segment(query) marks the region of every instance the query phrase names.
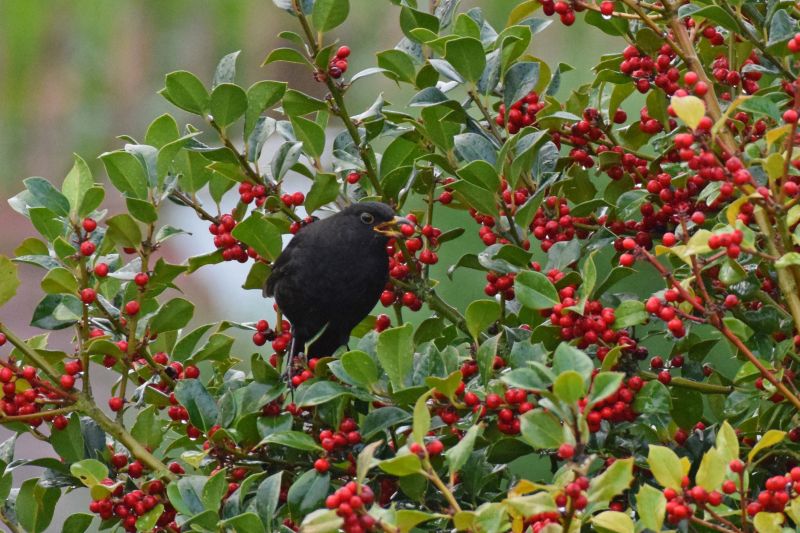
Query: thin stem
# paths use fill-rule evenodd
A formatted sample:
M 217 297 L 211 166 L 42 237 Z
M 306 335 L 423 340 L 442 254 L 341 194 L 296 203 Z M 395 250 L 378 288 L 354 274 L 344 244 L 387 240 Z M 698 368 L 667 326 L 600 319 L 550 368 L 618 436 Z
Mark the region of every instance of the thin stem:
M 6 423 L 18 421 L 26 421 L 38 419 L 47 416 L 55 416 L 75 411 L 75 407 L 71 405 L 71 406 L 33 413 L 18 415 L 5 415 L 0 412 L 0 423 Z
M 365 167 L 365 172 L 377 195 L 385 198 L 376 168 L 376 158 L 371 146 L 368 142 L 363 142 L 356 126 L 348 113 L 341 89 L 331 77 L 326 75 L 324 80 L 336 105 L 332 108 L 332 112 L 340 118 L 359 151 L 360 156 Z M 297 0 L 291 0 L 295 15 L 299 18 L 305 37 L 314 61 L 319 53 L 320 47 L 306 17 Z
M 247 176 L 250 179 L 257 184 L 265 185 L 264 179 L 253 168 L 243 153 L 240 152 L 227 135 L 223 127 L 219 126 L 212 116 L 208 116 L 207 121 L 218 134 L 224 145 L 235 154 L 240 166 Z
M 470 89 L 468 92 L 469 97 L 476 105 L 487 122 L 492 135 L 501 145 L 504 141 L 500 132 L 498 129 L 496 124 L 489 113 L 487 108 L 483 104 L 479 96 L 474 89 Z
M 691 516 L 690 519 L 691 522 L 713 530 L 725 533 L 731 533 L 732 530 L 722 527 L 702 519 L 695 516 Z
M 184 205 L 192 208 L 198 215 L 202 219 L 211 222 L 218 225 L 220 222 L 219 218 L 214 216 L 209 213 L 196 201 L 190 198 L 180 191 L 174 190 L 169 194 L 172 198 L 177 200 Z
M 675 387 L 698 391 L 707 394 L 718 394 L 727 395 L 732 393 L 735 389 L 731 386 L 718 385 L 690 380 L 686 378 L 678 377 L 673 377 L 670 382 L 670 385 Z M 650 380 L 657 379 L 657 375 L 655 373 L 647 371 L 640 371 L 639 375 L 644 378 Z
M 21 533 L 21 530 L 17 526 L 4 512 L 2 508 L 0 508 L 0 520 L 8 529 L 12 533 Z
M 451 491 L 442 480 L 431 466 L 428 460 L 426 458 L 425 463 L 426 470 L 425 475 L 439 490 L 442 495 L 443 495 L 450 505 L 454 514 L 461 512 L 461 508 L 455 498 Z
M 737 533 L 741 533 L 742 530 L 736 526 L 736 525 L 724 518 L 707 506 L 703 506 L 703 509 L 711 515 L 714 519 Z

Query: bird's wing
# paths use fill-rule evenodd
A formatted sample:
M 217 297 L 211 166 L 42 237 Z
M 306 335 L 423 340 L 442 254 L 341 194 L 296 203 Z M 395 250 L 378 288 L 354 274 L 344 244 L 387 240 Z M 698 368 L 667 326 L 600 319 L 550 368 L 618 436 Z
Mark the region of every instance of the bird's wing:
M 271 272 L 263 288 L 262 292 L 264 297 L 274 297 L 276 286 L 280 280 L 290 269 L 290 265 L 292 261 L 292 254 L 302 242 L 303 238 L 303 232 L 299 232 L 292 239 L 273 264 Z

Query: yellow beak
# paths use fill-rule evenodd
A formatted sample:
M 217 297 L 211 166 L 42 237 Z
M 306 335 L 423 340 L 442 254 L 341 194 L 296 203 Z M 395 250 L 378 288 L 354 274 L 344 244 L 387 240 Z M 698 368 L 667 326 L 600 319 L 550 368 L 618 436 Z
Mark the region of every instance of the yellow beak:
M 399 231 L 399 227 L 403 225 L 408 225 L 413 226 L 413 223 L 406 218 L 395 216 L 392 220 L 378 224 L 374 227 L 374 231 L 390 237 L 401 237 L 404 235 Z

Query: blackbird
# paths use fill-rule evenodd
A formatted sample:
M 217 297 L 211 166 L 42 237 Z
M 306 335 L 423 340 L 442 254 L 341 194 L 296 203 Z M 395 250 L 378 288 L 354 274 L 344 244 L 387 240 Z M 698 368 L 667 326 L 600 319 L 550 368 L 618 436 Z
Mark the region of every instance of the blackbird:
M 264 296 L 275 298 L 279 308 L 293 325 L 292 356 L 306 348 L 308 358 L 330 355 L 339 347 L 347 344 L 352 329 L 364 319 L 375 305 L 388 280 L 388 258 L 386 247 L 390 237 L 400 236 L 399 225 L 411 223 L 395 215 L 391 207 L 383 203 L 365 202 L 351 205 L 333 216 L 312 223 L 299 230 L 274 263 L 273 268 L 264 288 Z

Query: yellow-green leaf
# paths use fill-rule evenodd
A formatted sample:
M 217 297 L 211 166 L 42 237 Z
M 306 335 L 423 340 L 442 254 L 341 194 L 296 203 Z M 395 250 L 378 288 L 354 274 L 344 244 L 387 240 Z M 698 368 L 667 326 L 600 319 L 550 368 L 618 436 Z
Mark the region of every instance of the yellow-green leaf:
M 696 475 L 696 484 L 709 491 L 718 490 L 725 476 L 727 463 L 719 451 L 715 448 L 711 448 L 703 456 L 700 466 Z
M 681 482 L 683 475 L 683 466 L 677 455 L 669 448 L 662 446 L 650 445 L 647 461 L 653 474 L 656 479 L 663 487 L 677 490 L 681 490 Z
M 5 256 L 0 256 L 0 307 L 8 301 L 15 295 L 20 282 L 17 271 L 17 266 L 9 259 Z
M 702 119 L 705 115 L 705 105 L 701 99 L 695 96 L 690 95 L 681 97 L 676 96 L 671 99 L 671 105 L 673 110 L 679 118 L 685 122 L 692 130 L 696 129 Z
M 726 464 L 735 459 L 739 459 L 739 443 L 735 431 L 727 421 L 724 421 L 721 425 L 718 432 L 716 440 L 716 447 L 719 454 L 722 459 Z
M 757 533 L 782 533 L 783 530 L 782 525 L 784 521 L 784 515 L 781 513 L 774 513 L 760 512 L 755 516 L 754 523 Z
M 636 498 L 638 515 L 642 526 L 653 531 L 661 531 L 663 525 L 666 509 L 666 498 L 661 491 L 650 485 L 645 485 L 638 492 Z
M 607 531 L 617 533 L 634 533 L 634 526 L 633 522 L 629 516 L 621 512 L 609 511 L 598 514 L 592 518 L 593 525 L 600 531 Z
M 785 431 L 773 430 L 768 430 L 761 438 L 748 455 L 748 460 L 752 461 L 755 456 L 761 451 L 765 449 L 773 446 L 783 441 L 785 435 Z

